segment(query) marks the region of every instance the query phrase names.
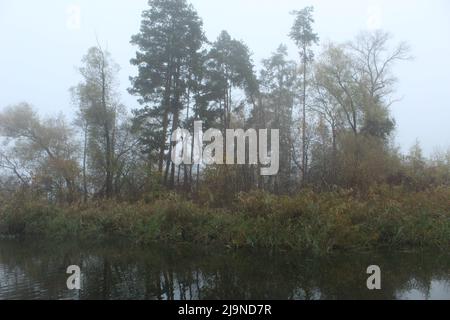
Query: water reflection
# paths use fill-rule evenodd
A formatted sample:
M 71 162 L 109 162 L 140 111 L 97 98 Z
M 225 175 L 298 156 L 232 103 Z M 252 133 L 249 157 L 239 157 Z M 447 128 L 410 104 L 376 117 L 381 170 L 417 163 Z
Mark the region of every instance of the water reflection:
M 214 249 L 195 249 L 187 247 L 153 247 L 141 249 L 123 245 L 95 246 L 43 244 L 34 242 L 0 241 L 0 299 L 180 299 L 184 300 L 195 299 L 450 299 L 450 255 L 444 253 L 416 252 L 398 252 L 354 254 L 343 254 L 320 259 L 291 254 L 273 254 L 244 251 L 232 252 Z M 366 287 L 366 268 L 374 263 L 382 268 L 382 291 L 369 291 Z M 80 266 L 83 274 L 81 291 L 69 291 L 66 287 L 66 267 L 74 264 Z

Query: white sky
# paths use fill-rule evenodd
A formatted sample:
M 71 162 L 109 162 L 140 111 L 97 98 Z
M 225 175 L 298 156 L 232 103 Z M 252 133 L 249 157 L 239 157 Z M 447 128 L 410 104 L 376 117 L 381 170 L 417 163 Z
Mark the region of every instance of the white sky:
M 292 59 L 296 58 L 296 50 L 287 35 L 293 22 L 289 12 L 314 4 L 316 21 L 315 28 L 322 40 L 345 41 L 352 39 L 360 30 L 379 27 L 392 33 L 397 41 L 406 41 L 412 46 L 413 61 L 400 64 L 395 70 L 399 80 L 397 96 L 404 99 L 393 106 L 392 112 L 397 121 L 397 143 L 406 151 L 418 137 L 427 153 L 431 153 L 436 147 L 447 148 L 450 143 L 450 2 L 446 0 L 309 0 L 191 0 L 204 22 L 204 28 L 210 40 L 214 40 L 224 28 L 234 37 L 247 43 L 253 53 L 254 62 L 258 65 L 261 60 L 268 57 L 281 43 L 288 44 Z M 125 91 L 129 84 L 128 77 L 136 72 L 129 62 L 136 50 L 129 43 L 131 36 L 139 31 L 140 14 L 147 6 L 147 0 L 0 0 L 0 108 L 23 101 L 31 103 L 45 115 L 52 115 L 62 111 L 69 116 L 73 113 L 68 89 L 79 81 L 76 67 L 89 47 L 96 44 L 96 35 L 122 67 L 120 75 L 122 100 L 130 109 L 138 107 L 136 100 Z M 80 10 L 80 24 L 71 18 L 76 10 Z

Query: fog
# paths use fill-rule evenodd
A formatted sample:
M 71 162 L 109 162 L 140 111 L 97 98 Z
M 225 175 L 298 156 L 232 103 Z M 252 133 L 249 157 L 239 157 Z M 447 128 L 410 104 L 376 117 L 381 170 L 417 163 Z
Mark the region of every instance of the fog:
M 414 60 L 400 64 L 395 68 L 399 81 L 396 96 L 402 100 L 392 106 L 392 113 L 397 122 L 396 143 L 406 151 L 418 138 L 428 155 L 437 147 L 450 146 L 450 107 L 449 103 L 450 63 L 450 21 L 448 17 L 450 3 L 445 0 L 388 1 L 348 0 L 343 1 L 321 0 L 310 1 L 278 0 L 191 0 L 204 22 L 204 28 L 209 39 L 214 40 L 222 29 L 226 29 L 232 36 L 245 42 L 251 49 L 256 66 L 282 43 L 289 45 L 291 58 L 297 59 L 296 50 L 288 35 L 293 19 L 288 12 L 310 5 L 315 7 L 316 30 L 323 44 L 330 40 L 340 42 L 350 40 L 362 30 L 380 28 L 393 34 L 395 41 L 407 41 L 411 47 Z M 0 108 L 23 101 L 29 102 L 44 114 L 51 115 L 62 112 L 70 117 L 76 108 L 71 105 L 68 89 L 78 83 L 79 77 L 76 67 L 89 47 L 95 45 L 97 40 L 110 51 L 113 57 L 122 67 L 120 76 L 122 100 L 130 110 L 139 106 L 136 99 L 128 94 L 129 76 L 135 74 L 135 69 L 128 63 L 136 51 L 129 43 L 131 36 L 139 31 L 141 11 L 148 5 L 146 0 L 96 0 L 92 1 L 44 0 L 39 1 L 19 0 L 0 0 L 0 35 L 1 43 L 0 64 Z M 81 19 L 75 19 L 78 11 Z

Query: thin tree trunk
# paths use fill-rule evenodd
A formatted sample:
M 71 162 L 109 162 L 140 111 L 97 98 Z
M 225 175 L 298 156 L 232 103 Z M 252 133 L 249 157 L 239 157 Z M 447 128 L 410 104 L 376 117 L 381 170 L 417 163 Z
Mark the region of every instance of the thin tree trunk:
M 88 132 L 88 126 L 86 123 L 84 130 L 84 141 L 83 160 L 83 190 L 84 194 L 83 198 L 85 203 L 86 203 L 88 199 L 87 180 L 86 170 L 87 160 L 87 144 L 88 138 L 87 140 Z
M 306 142 L 306 88 L 307 83 L 306 85 L 307 80 L 306 78 L 307 74 L 306 63 L 307 63 L 306 54 L 307 54 L 306 47 L 304 47 L 303 54 L 304 54 L 303 65 L 303 96 L 302 117 L 303 115 L 302 124 L 302 156 L 303 182 L 306 183 L 307 179 L 307 158 L 306 151 L 307 153 Z

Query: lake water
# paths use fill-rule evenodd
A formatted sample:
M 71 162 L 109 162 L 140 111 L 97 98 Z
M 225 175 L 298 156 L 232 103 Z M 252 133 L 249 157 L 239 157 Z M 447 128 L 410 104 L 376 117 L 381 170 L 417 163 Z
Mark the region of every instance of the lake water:
M 202 299 L 450 299 L 450 254 L 443 252 L 385 252 L 350 254 L 340 254 L 324 258 L 310 257 L 292 253 L 282 253 L 274 254 L 244 250 L 240 252 L 214 248 L 162 247 L 135 248 L 127 244 L 92 245 L 45 243 L 33 241 L 0 240 L 0 299 L 175 299 L 179 300 Z M 382 291 L 369 291 L 366 285 L 367 277 L 366 270 L 369 265 L 379 265 L 382 272 Z M 81 291 L 69 291 L 66 285 L 67 277 L 66 270 L 69 265 L 79 265 L 82 272 Z

